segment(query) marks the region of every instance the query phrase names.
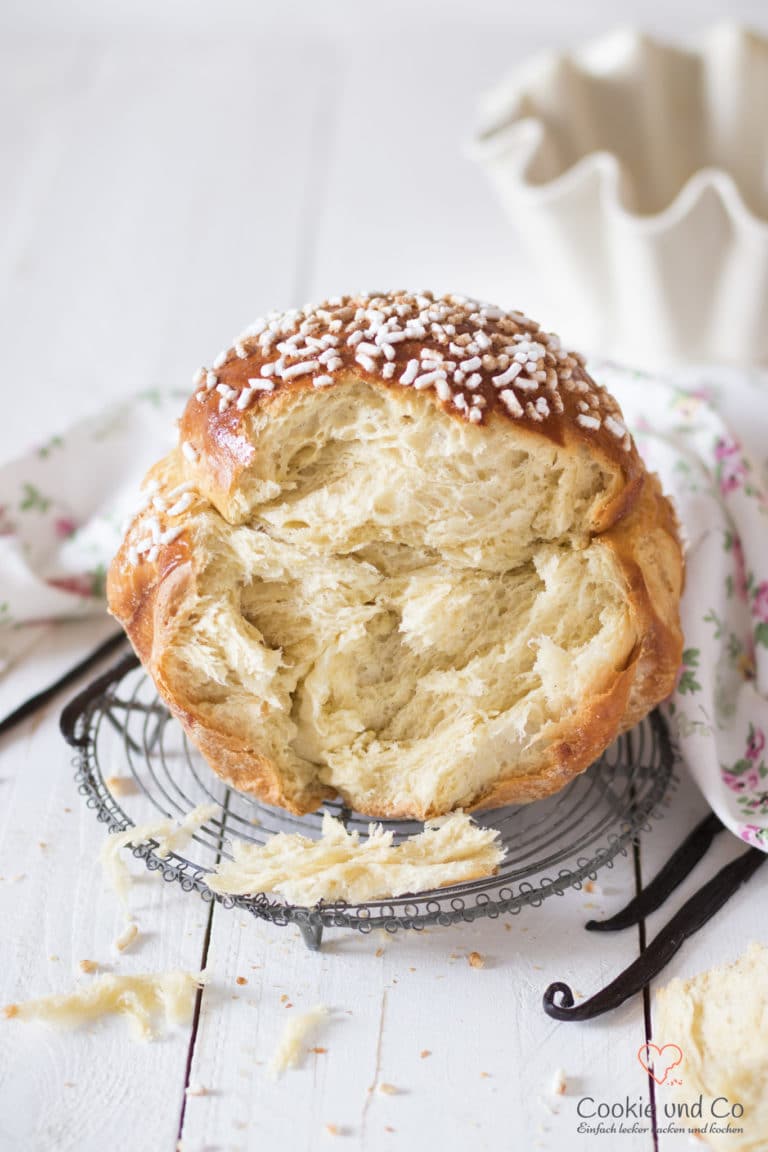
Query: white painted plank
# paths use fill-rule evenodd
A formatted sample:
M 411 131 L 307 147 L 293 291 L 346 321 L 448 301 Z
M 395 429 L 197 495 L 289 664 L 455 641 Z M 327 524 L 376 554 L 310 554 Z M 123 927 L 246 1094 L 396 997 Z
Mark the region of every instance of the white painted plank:
M 634 1056 L 644 1037 L 639 1002 L 588 1025 L 555 1023 L 543 1014 L 540 995 L 552 979 L 565 979 L 583 996 L 600 987 L 637 954 L 633 938 L 607 943 L 583 931 L 583 923 L 607 902 L 623 903 L 633 892 L 628 862 L 623 860 L 604 874 L 600 897 L 574 891 L 515 917 L 394 936 L 337 931 L 328 934 L 321 954 L 307 952 L 295 928 L 248 921 L 239 912 L 216 909 L 208 963 L 215 983 L 205 994 L 191 1080 L 208 1091 L 188 1099 L 183 1152 L 200 1152 L 204 1147 L 247 1148 L 254 1139 L 278 1141 L 286 1151 L 323 1146 L 325 1125 L 334 1123 L 349 1139 L 347 1146 L 376 1150 L 389 1148 L 394 1128 L 401 1147 L 418 1147 L 428 1141 L 447 1152 L 470 1147 L 506 1149 L 513 1132 L 526 1148 L 592 1148 L 590 1137 L 578 1137 L 576 1107 L 580 1096 L 643 1091 L 645 1078 Z M 305 1066 L 274 1083 L 267 1070 L 287 1014 L 311 1008 L 321 1002 L 333 1009 L 332 1021 L 311 1044 L 329 1048 L 325 1055 L 308 1054 Z M 550 1090 L 558 1068 L 565 1071 L 568 1093 L 556 1099 Z M 649 1135 L 625 1136 L 622 1148 L 651 1149 Z M 483 955 L 485 968 L 471 968 L 466 957 L 474 950 Z M 383 1082 L 397 1087 L 395 1096 L 368 1090 Z
M 133 950 L 119 956 L 112 945 L 126 921 L 114 894 L 103 883 L 97 856 L 106 832 L 77 793 L 71 764 L 72 754 L 57 731 L 61 699 L 2 739 L 0 748 L 0 916 L 3 922 L 0 1004 L 67 990 L 89 978 L 78 969 L 81 959 L 95 960 L 106 970 L 129 972 L 199 967 L 207 906 L 147 874 L 136 887 L 132 905 L 142 931 Z M 182 1029 L 174 1036 L 136 1049 L 127 1039 L 123 1023 L 111 1022 L 82 1032 L 63 1033 L 11 1020 L 0 1022 L 0 1148 L 5 1152 L 62 1152 L 124 1147 L 125 1132 L 141 1117 L 147 1147 L 173 1148 L 183 1085 L 189 1029 Z M 47 665 L 72 660 L 75 625 L 51 634 Z M 82 626 L 82 653 L 93 643 L 94 626 Z

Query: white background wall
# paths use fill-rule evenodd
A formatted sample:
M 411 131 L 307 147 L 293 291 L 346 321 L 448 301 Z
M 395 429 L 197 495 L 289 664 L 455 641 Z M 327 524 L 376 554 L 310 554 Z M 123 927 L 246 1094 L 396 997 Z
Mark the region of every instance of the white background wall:
M 0 9 L 0 338 L 3 392 L 10 398 L 27 389 L 30 403 L 6 405 L 1 442 L 14 450 L 55 431 L 110 397 L 155 385 L 186 384 L 194 368 L 262 310 L 341 290 L 402 284 L 472 292 L 537 313 L 536 271 L 527 266 L 482 174 L 467 155 L 479 93 L 532 53 L 566 47 L 620 25 L 638 24 L 649 30 L 684 37 L 709 22 L 729 17 L 768 27 L 766 1 L 562 0 L 420 0 L 291 2 L 96 0 L 7 0 Z

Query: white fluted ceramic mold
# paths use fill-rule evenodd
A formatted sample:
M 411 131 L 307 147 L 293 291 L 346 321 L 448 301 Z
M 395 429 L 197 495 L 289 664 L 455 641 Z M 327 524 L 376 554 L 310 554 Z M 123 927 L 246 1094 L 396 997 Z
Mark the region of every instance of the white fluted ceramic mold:
M 707 32 L 690 48 L 675 47 L 631 31 L 620 31 L 572 53 L 533 61 L 486 96 L 476 153 L 494 182 L 509 215 L 529 247 L 548 300 L 547 322 L 586 347 L 646 365 L 688 359 L 749 363 L 768 361 L 768 40 L 742 29 L 721 25 Z

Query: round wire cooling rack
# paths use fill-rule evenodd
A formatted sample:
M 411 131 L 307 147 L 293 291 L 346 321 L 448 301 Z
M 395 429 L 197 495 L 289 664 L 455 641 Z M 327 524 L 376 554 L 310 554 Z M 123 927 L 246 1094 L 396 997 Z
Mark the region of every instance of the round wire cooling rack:
M 319 948 L 324 927 L 399 930 L 518 912 L 525 906 L 540 906 L 545 899 L 581 885 L 626 852 L 632 840 L 662 815 L 661 804 L 669 788 L 677 781 L 678 754 L 661 713 L 657 710 L 631 731 L 620 737 L 590 768 L 555 795 L 529 805 L 511 806 L 474 815 L 480 825 L 497 828 L 507 854 L 496 876 L 393 899 L 354 904 L 335 902 L 301 908 L 264 893 L 248 896 L 220 896 L 207 887 L 206 876 L 221 858 L 230 858 L 233 839 L 264 845 L 277 832 L 299 832 L 314 839 L 320 836 L 323 811 L 328 811 L 366 839 L 370 819 L 347 809 L 341 802 L 326 802 L 320 812 L 298 817 L 231 789 L 211 771 L 156 694 L 154 686 L 131 652 L 100 676 L 65 708 L 60 722 L 64 736 L 76 750 L 76 782 L 87 804 L 114 833 L 162 816 L 181 821 L 197 805 L 214 802 L 219 811 L 196 831 L 185 851 L 160 857 L 156 840 L 134 844 L 132 853 L 166 880 L 229 907 L 237 907 L 277 924 L 297 923 L 309 948 Z M 423 830 L 420 823 L 412 821 L 382 821 L 398 842 Z

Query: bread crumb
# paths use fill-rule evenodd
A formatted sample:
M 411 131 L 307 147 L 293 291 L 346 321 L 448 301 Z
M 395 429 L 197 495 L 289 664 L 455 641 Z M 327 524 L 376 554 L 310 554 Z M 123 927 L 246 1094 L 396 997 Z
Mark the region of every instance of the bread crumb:
M 340 1130 L 336 1124 L 329 1123 L 325 1125 L 325 1130 L 328 1135 L 333 1136 L 337 1136 L 340 1134 Z
M 481 969 L 485 967 L 485 959 L 478 951 L 472 951 L 468 957 L 468 963 L 472 968 Z
M 385 1095 L 395 1095 L 399 1094 L 399 1089 L 391 1083 L 384 1082 L 378 1085 L 378 1093 Z
M 3 1007 L 3 1014 L 5 1018 L 9 1019 L 15 1017 L 19 1015 L 19 1008 L 17 1004 L 11 1004 Z
M 504 923 L 504 929 L 508 932 L 512 931 L 512 926 L 508 921 Z
M 235 981 L 237 985 L 243 986 L 248 984 L 248 979 L 242 976 L 238 976 Z
M 384 1129 L 386 1132 L 391 1133 L 395 1133 L 396 1131 L 393 1126 L 386 1125 Z
M 114 942 L 116 949 L 121 952 L 128 950 L 139 934 L 138 926 L 135 922 L 131 921 L 126 926 L 124 930 L 121 934 Z
M 288 1001 L 288 996 L 286 993 L 282 993 L 280 998 L 280 1002 L 284 1004 L 284 1003 Z
M 384 948 L 380 947 L 376 949 L 375 954 L 376 957 L 379 958 L 384 955 Z
M 565 1095 L 567 1090 L 567 1083 L 564 1071 L 561 1069 L 557 1069 L 554 1074 L 551 1090 L 553 1095 Z
M 430 1050 L 426 1049 L 425 1049 L 421 1051 L 420 1056 L 423 1059 L 428 1057 L 432 1054 Z
M 189 1084 L 185 1090 L 185 1095 L 189 1097 L 201 1097 L 207 1095 L 207 1090 L 204 1086 L 195 1084 Z
M 491 1074 L 487 1072 L 483 1071 L 480 1072 L 480 1077 L 483 1078 L 491 1078 Z
M 309 1034 L 317 1028 L 329 1015 L 329 1009 L 323 1005 L 318 1005 L 306 1013 L 291 1017 L 285 1023 L 280 1040 L 270 1063 L 270 1069 L 274 1078 L 288 1069 L 298 1067 L 301 1063 L 305 1049 L 304 1045 Z
M 595 891 L 595 886 L 594 881 L 588 880 L 583 883 L 583 891 L 584 891 L 590 894 Z
M 139 790 L 137 781 L 133 777 L 114 775 L 109 777 L 105 780 L 106 788 L 116 796 L 126 796 L 136 794 Z
M 309 1049 L 312 1053 L 319 1054 L 326 1054 L 328 1050 L 326 1047 L 316 1046 Z
M 82 972 L 90 974 L 98 970 L 98 964 L 94 961 L 88 959 L 84 959 L 79 962 L 79 967 Z
M 48 846 L 47 842 L 43 841 L 39 841 L 38 846 L 42 852 L 46 852 L 48 848 Z

